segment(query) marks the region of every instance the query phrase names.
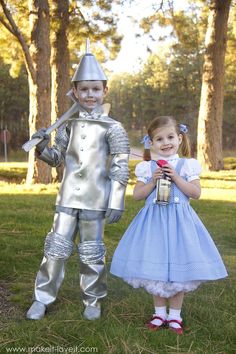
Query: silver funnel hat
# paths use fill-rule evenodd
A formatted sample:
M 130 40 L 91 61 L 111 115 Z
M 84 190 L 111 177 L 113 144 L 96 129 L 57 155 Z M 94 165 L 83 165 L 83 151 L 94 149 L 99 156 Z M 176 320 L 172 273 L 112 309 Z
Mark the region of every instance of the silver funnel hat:
M 86 41 L 86 52 L 82 58 L 78 66 L 72 79 L 72 82 L 83 81 L 93 81 L 91 80 L 98 81 L 107 81 L 107 79 L 101 67 L 96 58 L 93 54 L 90 53 L 90 49 L 89 40 L 88 38 Z

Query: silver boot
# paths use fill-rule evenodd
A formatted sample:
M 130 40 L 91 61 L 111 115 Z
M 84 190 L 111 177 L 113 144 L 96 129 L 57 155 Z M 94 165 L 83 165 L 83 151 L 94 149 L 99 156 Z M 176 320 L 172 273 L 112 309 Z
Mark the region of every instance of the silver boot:
M 96 320 L 100 318 L 101 316 L 101 307 L 99 306 L 93 306 L 89 305 L 85 307 L 84 313 L 83 315 L 85 319 L 90 320 Z
M 27 313 L 26 315 L 27 319 L 35 320 L 39 320 L 43 318 L 45 314 L 46 310 L 46 305 L 38 301 L 34 301 Z

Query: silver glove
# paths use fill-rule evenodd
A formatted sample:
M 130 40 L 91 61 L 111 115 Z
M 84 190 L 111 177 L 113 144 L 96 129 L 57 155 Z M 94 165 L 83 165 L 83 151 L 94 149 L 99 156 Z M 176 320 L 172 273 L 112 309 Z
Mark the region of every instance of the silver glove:
M 44 139 L 39 143 L 37 144 L 36 149 L 38 152 L 42 153 L 45 148 L 48 144 L 50 140 L 50 136 L 47 134 L 46 133 L 46 128 L 42 128 L 37 131 L 37 132 L 32 135 L 32 139 L 37 138 Z
M 118 222 L 121 217 L 123 213 L 123 210 L 111 209 L 109 208 L 106 213 L 105 216 L 107 219 L 108 224 L 110 224 Z

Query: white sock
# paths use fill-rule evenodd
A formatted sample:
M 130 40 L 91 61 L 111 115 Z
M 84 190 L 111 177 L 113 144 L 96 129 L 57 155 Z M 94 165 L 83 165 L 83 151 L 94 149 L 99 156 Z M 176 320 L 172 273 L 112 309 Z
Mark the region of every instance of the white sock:
M 155 312 L 154 316 L 156 316 L 161 317 L 164 321 L 167 317 L 166 306 L 160 307 L 156 307 L 155 305 Z M 150 322 L 153 324 L 159 326 L 160 326 L 164 323 L 162 321 L 158 319 L 155 319 Z
M 181 322 L 182 320 L 181 315 L 180 317 L 181 309 L 179 310 L 169 308 L 171 309 L 169 309 L 168 320 L 177 320 Z M 175 328 L 181 328 L 181 326 L 177 323 L 173 322 L 169 324 L 170 327 Z

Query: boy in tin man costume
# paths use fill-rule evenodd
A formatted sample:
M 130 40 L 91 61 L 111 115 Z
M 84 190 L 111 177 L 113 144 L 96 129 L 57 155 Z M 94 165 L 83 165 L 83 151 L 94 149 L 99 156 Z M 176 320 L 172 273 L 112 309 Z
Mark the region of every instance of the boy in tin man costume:
M 60 165 L 63 159 L 65 163 L 64 174 L 56 201 L 56 211 L 53 226 L 45 240 L 44 255 L 35 283 L 34 296 L 34 301 L 27 313 L 27 319 L 38 320 L 44 317 L 47 306 L 54 302 L 63 280 L 65 263 L 73 251 L 75 235 L 79 232 L 80 240 L 78 247 L 78 251 L 80 262 L 80 286 L 85 307 L 84 318 L 91 320 L 100 318 L 101 312 L 100 300 L 106 296 L 107 290 L 105 259 L 105 247 L 103 240 L 105 217 L 109 223 L 117 222 L 120 218 L 124 209 L 124 203 L 125 191 L 128 180 L 128 168 L 129 144 L 126 132 L 120 123 L 110 118 L 103 108 L 102 103 L 107 90 L 106 85 L 107 79 L 95 57 L 89 51 L 87 42 L 86 54 L 82 58 L 72 79 L 73 89 L 70 93 L 73 100 L 78 102 L 79 111 L 58 129 L 53 147 L 48 147 L 49 137 L 44 128 L 34 134 L 32 138 L 44 138 L 37 146 L 38 158 L 55 167 Z

